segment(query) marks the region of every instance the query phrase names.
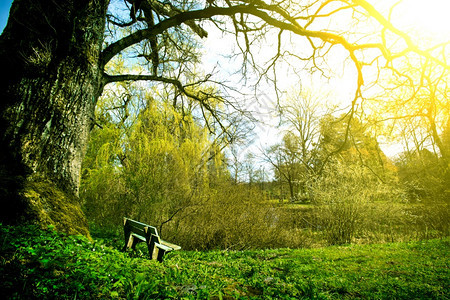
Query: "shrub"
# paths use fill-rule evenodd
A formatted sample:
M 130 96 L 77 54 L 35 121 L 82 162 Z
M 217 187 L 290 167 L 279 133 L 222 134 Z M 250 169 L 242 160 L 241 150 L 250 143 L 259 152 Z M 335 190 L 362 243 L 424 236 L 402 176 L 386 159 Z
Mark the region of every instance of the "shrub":
M 257 248 L 298 247 L 303 246 L 297 230 L 296 234 L 289 232 L 290 228 L 284 228 L 278 211 L 272 205 L 265 202 L 262 194 L 256 189 L 224 182 L 217 188 L 217 192 L 212 194 L 202 202 L 185 210 L 164 228 L 164 235 L 173 236 L 184 249 L 196 249 L 200 250 L 213 249 L 253 249 Z
M 314 203 L 316 206 L 316 222 L 323 231 L 326 241 L 330 244 L 341 244 L 350 243 L 357 232 L 361 230 L 362 225 L 366 216 L 367 207 L 372 191 L 372 187 L 367 179 L 367 173 L 365 169 L 356 166 L 350 167 L 335 162 L 332 168 L 328 168 L 322 177 L 321 177 L 313 184 L 312 188 L 314 196 Z

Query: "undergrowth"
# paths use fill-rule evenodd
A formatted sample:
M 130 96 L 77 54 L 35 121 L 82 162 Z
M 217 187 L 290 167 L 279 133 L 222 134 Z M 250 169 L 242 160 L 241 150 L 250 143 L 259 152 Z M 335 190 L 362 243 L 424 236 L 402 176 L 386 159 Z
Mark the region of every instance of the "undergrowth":
M 118 250 L 119 241 L 89 240 L 81 236 L 69 236 L 61 234 L 52 229 L 41 230 L 34 226 L 9 227 L 1 225 L 0 234 L 0 294 L 7 299 L 236 299 L 337 299 L 356 298 L 379 299 L 448 299 L 450 286 L 449 261 L 448 254 L 450 239 L 433 240 L 391 244 L 335 246 L 326 248 L 295 250 L 288 249 L 245 251 L 181 251 L 169 253 L 164 262 L 160 263 L 146 259 L 144 253 L 123 253 Z

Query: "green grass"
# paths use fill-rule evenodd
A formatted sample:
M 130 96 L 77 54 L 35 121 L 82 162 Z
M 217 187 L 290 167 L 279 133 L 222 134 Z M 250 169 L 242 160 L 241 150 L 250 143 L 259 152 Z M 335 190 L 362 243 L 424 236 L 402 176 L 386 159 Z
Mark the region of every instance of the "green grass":
M 288 249 L 247 251 L 211 251 L 207 252 L 181 251 L 170 253 L 162 264 L 135 255 L 122 253 L 101 240 L 90 241 L 83 237 L 62 235 L 50 229 L 43 231 L 33 226 L 12 227 L 0 225 L 0 295 L 7 299 L 67 299 L 235 299 L 341 299 L 354 298 L 377 299 L 448 299 L 450 295 L 449 252 L 450 238 L 403 243 L 372 245 L 354 245 L 313 249 L 292 250 Z

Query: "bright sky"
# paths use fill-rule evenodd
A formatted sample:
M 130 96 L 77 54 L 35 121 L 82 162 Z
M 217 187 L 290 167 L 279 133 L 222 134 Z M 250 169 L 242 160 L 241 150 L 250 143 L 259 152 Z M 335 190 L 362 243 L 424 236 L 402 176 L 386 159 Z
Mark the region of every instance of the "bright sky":
M 6 25 L 9 14 L 9 11 L 11 6 L 12 0 L 0 0 L 0 32 L 3 32 L 3 30 Z
M 450 0 L 429 0 L 425 1 L 421 0 L 404 0 L 394 8 L 392 16 L 392 22 L 400 28 L 409 32 L 410 33 L 414 31 L 420 36 L 429 37 L 435 42 L 449 41 L 450 37 L 450 20 L 449 16 L 450 8 Z M 391 0 L 385 0 L 381 1 L 371 1 L 377 9 L 379 4 L 388 7 L 396 2 Z
M 392 10 L 391 20 L 395 26 L 411 35 L 414 41 L 425 48 L 438 43 L 450 40 L 450 19 L 447 15 L 450 11 L 450 0 L 405 0 L 401 2 L 392 0 L 369 0 L 384 16 L 388 17 L 391 6 L 398 2 L 400 3 Z M 301 74 L 301 84 L 319 93 L 330 91 L 331 98 L 326 99 L 327 102 L 333 101 L 348 106 L 353 98 L 355 89 L 356 75 L 353 65 L 343 69 L 342 60 L 347 54 L 341 49 L 335 49 L 332 57 L 334 61 L 327 61 L 335 72 L 335 77 L 330 80 L 326 80 L 317 73 L 312 75 L 306 72 Z M 220 33 L 215 34 L 212 30 L 205 44 L 206 48 L 204 65 L 207 72 L 217 64 L 229 69 L 240 67 L 220 57 L 221 54 L 232 53 L 234 45 L 234 38 L 223 38 Z M 256 116 L 266 123 L 276 124 L 276 120 L 270 121 L 270 107 L 275 101 L 271 88 L 262 88 L 258 98 L 262 103 L 256 103 L 248 108 L 256 112 Z M 247 151 L 254 152 L 259 145 L 266 146 L 279 141 L 281 136 L 277 130 L 268 126 L 257 126 L 256 131 L 257 137 L 254 144 Z M 281 86 L 288 87 L 299 83 L 298 77 L 288 76 L 283 77 L 281 73 L 279 78 Z M 390 155 L 394 155 L 403 150 L 397 145 L 386 145 L 382 148 Z M 273 46 L 261 50 L 261 52 L 273 52 Z M 245 88 L 243 82 L 235 82 L 237 87 Z M 234 80 L 228 75 L 219 75 L 229 80 Z M 336 21 L 341 26 L 347 26 L 340 21 Z

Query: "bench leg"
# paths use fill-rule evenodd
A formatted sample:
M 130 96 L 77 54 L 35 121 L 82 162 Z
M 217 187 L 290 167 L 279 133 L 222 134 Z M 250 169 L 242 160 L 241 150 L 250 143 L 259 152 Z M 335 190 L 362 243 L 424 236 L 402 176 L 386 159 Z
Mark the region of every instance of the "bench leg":
M 122 249 L 122 252 L 125 252 L 130 244 L 131 233 L 130 229 L 127 225 L 127 218 L 123 218 L 123 231 L 125 239 L 125 244 Z
M 162 262 L 163 260 L 164 254 L 167 252 L 163 249 L 158 248 L 157 256 L 157 260 L 158 262 Z
M 155 249 L 155 244 L 158 240 L 157 237 L 152 234 L 150 237 L 150 239 L 147 245 L 149 253 L 150 259 L 153 259 L 153 253 Z
M 136 246 L 138 243 L 139 242 L 138 239 L 132 236 L 130 237 L 132 238 L 131 249 L 133 249 L 135 251 Z
M 136 239 L 131 235 L 130 235 L 128 239 L 128 241 L 127 239 L 123 248 L 122 247 L 122 252 L 125 252 L 128 248 L 132 248 L 130 249 L 135 250 L 136 245 L 139 241 Z
M 129 229 L 126 225 L 126 220 L 124 217 L 124 236 L 125 244 L 122 250 L 122 252 L 125 252 L 126 250 L 130 245 L 130 243 L 131 233 Z
M 125 239 L 125 244 L 123 248 L 122 247 L 122 252 L 124 252 L 129 248 L 132 246 L 133 240 L 133 238 L 130 234 L 126 240 Z

